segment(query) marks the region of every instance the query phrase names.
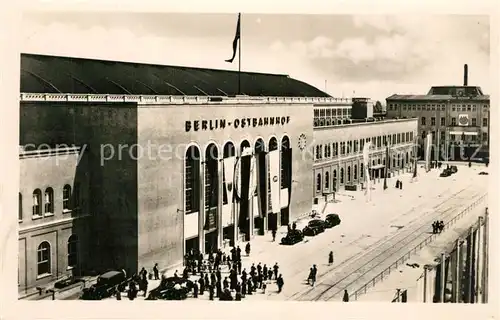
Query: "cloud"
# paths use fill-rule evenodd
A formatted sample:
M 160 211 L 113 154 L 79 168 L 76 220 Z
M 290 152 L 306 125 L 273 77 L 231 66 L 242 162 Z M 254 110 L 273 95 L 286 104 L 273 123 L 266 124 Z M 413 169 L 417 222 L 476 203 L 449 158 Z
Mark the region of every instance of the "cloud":
M 344 37 L 334 38 L 328 35 L 326 26 L 319 28 L 315 37 L 304 40 L 289 41 L 289 36 L 272 41 L 242 40 L 242 70 L 287 74 L 324 90 L 326 79 L 329 93 L 336 96 L 357 94 L 382 100 L 393 93 L 426 93 L 431 85 L 461 85 L 463 64 L 468 62 L 470 73 L 469 78 L 471 85 L 481 85 L 484 92 L 489 92 L 489 22 L 480 17 L 440 16 L 353 16 L 350 26 L 344 23 L 345 33 Z M 161 30 L 159 23 L 157 32 L 145 32 L 138 23 L 129 25 L 92 22 L 93 27 L 87 27 L 80 21 L 38 21 L 34 19 L 23 21 L 22 52 L 27 52 L 104 59 L 237 70 L 237 63 L 230 64 L 223 62 L 233 54 L 231 45 L 234 32 L 229 32 L 223 36 L 200 35 L 195 32 L 190 36 L 170 36 L 175 30 Z M 260 20 L 263 25 L 268 18 Z

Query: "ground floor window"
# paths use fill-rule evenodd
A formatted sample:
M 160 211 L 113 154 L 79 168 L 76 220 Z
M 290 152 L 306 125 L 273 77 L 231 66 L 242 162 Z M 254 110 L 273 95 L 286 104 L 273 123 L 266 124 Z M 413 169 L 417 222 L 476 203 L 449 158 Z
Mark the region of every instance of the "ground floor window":
M 78 259 L 78 237 L 75 235 L 73 235 L 69 237 L 67 246 L 68 254 L 68 267 L 74 267 L 77 265 Z
M 37 272 L 38 276 L 45 274 L 49 274 L 50 272 L 50 249 L 51 251 L 50 245 L 48 242 L 44 241 L 38 246 L 37 255 Z

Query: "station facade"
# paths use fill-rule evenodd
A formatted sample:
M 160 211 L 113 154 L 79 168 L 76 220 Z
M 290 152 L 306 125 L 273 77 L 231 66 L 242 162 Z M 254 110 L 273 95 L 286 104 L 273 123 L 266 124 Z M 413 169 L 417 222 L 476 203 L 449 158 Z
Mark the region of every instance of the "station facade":
M 235 95 L 235 73 L 217 70 L 145 65 L 34 55 L 22 55 L 20 111 L 20 135 L 21 189 L 19 195 L 19 288 L 23 290 L 44 284 L 64 276 L 96 273 L 115 268 L 122 268 L 133 273 L 142 267 L 151 268 L 157 261 L 163 268 L 181 266 L 185 254 L 192 249 L 204 252 L 243 241 L 290 223 L 311 210 L 313 199 L 317 194 L 316 175 L 321 172 L 322 177 L 352 170 L 352 180 L 360 183 L 362 176 L 354 173 L 359 150 L 320 159 L 316 158 L 318 144 L 329 155 L 334 144 L 369 138 L 394 137 L 394 147 L 406 155 L 417 121 L 406 120 L 351 123 L 349 100 L 333 98 L 309 85 L 282 75 L 241 73 L 244 95 Z M 335 126 L 315 128 L 315 113 L 317 108 L 335 108 Z M 373 171 L 378 169 L 382 156 L 373 160 Z M 352 183 L 346 178 L 344 182 L 337 180 L 339 185 Z M 66 74 L 56 72 L 64 67 Z

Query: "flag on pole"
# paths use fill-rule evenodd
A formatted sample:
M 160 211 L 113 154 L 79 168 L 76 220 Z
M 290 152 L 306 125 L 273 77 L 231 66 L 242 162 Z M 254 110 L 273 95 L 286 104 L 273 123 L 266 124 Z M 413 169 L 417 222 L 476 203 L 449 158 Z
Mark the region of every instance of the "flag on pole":
M 388 163 L 390 162 L 389 153 L 389 147 L 387 143 L 386 145 L 386 153 L 385 170 L 384 183 L 383 188 L 385 191 L 388 187 L 387 184 L 388 168 Z
M 233 42 L 233 54 L 231 58 L 224 61 L 231 63 L 232 63 L 236 55 L 238 44 L 239 39 L 240 41 L 240 18 L 241 14 L 239 12 L 238 17 L 236 31 L 236 33 Z

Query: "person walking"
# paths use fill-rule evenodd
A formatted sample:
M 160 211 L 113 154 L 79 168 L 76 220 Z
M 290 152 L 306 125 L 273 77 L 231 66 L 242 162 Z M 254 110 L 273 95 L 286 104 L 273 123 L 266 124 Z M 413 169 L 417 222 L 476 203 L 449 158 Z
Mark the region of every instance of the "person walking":
M 264 281 L 267 281 L 268 277 L 268 269 L 266 264 L 264 264 L 263 269 L 263 277 Z
M 312 281 L 311 285 L 314 286 L 316 281 L 317 274 L 317 270 L 316 265 L 313 265 L 312 272 L 312 276 L 311 283 Z
M 209 286 L 209 300 L 212 300 L 213 302 L 214 298 L 214 287 L 211 283 Z
M 349 295 L 347 291 L 348 290 L 344 290 L 343 298 L 343 302 L 349 302 Z
M 328 259 L 328 263 L 329 265 L 333 264 L 334 260 L 333 253 L 333 251 L 330 251 Z
M 275 278 L 276 279 L 278 278 L 278 274 L 279 268 L 277 261 L 273 267 Z
M 200 286 L 200 295 L 204 295 L 205 288 L 205 284 L 204 277 L 203 273 L 201 273 L 198 282 Z
M 247 256 L 251 255 L 250 254 L 251 249 L 250 242 L 248 242 L 245 247 L 245 251 Z
M 275 242 L 276 236 L 276 230 L 274 229 L 270 232 L 272 232 L 272 241 Z
M 310 283 L 313 277 L 313 268 L 311 267 L 309 272 L 307 280 L 307 284 L 311 284 Z
M 154 268 L 153 266 L 154 280 L 159 280 L 159 276 L 158 263 L 155 263 Z
M 193 296 L 194 298 L 198 298 L 198 289 L 199 291 L 198 285 L 198 281 L 195 280 L 193 286 Z
M 281 293 L 282 291 L 282 289 L 284 285 L 284 281 L 281 274 L 277 277 L 277 281 L 278 293 Z
M 399 187 L 401 191 L 403 187 L 403 182 L 401 181 L 400 180 Z

